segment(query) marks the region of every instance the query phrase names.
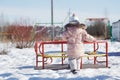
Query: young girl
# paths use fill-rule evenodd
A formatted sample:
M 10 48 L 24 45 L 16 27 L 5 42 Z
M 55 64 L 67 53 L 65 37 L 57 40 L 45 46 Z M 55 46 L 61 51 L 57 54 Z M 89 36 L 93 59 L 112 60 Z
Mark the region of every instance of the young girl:
M 96 39 L 87 33 L 85 29 L 82 29 L 86 27 L 84 24 L 79 24 L 78 22 L 76 23 L 72 24 L 74 23 L 69 23 L 66 25 L 65 26 L 66 29 L 63 33 L 63 38 L 67 40 L 67 47 L 68 45 L 67 50 L 68 59 L 70 66 L 71 72 L 74 74 L 78 73 L 76 71 L 76 70 L 80 70 L 80 56 L 84 55 L 84 44 L 83 46 L 85 40 L 86 41 L 91 42 L 96 40 Z

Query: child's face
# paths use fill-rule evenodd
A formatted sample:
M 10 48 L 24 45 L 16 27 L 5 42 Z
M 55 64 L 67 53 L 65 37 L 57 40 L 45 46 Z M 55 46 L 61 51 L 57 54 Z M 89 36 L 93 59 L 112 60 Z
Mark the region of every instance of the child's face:
M 86 30 L 85 29 L 84 26 L 82 29 Z
M 87 26 L 82 26 L 82 30 L 83 28 L 85 31 L 86 27 Z

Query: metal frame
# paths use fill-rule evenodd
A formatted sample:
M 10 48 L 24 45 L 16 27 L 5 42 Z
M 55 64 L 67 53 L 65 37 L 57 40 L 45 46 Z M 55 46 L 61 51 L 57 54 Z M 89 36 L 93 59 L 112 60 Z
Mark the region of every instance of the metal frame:
M 67 41 L 45 41 L 41 42 L 36 42 L 34 48 L 35 48 L 36 56 L 36 68 L 38 68 L 38 62 L 42 62 L 42 69 L 46 68 L 45 67 L 44 63 L 45 64 L 46 61 L 47 63 L 47 59 L 50 58 L 51 60 L 50 64 L 51 62 L 52 64 L 53 59 L 51 58 L 56 58 L 60 57 L 62 60 L 62 64 L 61 62 L 62 66 L 64 64 L 64 60 L 67 56 L 64 54 L 63 54 L 60 56 L 53 55 L 49 56 L 45 55 L 44 48 L 45 48 L 44 45 L 47 44 L 61 44 L 61 53 L 64 53 L 64 48 L 63 44 L 67 44 Z M 101 43 L 105 44 L 106 49 L 105 54 L 101 55 L 102 54 L 89 55 L 85 56 L 81 56 L 81 60 L 80 67 L 82 70 L 83 63 L 82 62 L 82 58 L 87 57 L 87 58 L 92 57 L 94 57 L 93 61 L 94 59 L 94 64 L 96 64 L 96 62 L 103 62 L 104 61 L 98 61 L 97 58 L 98 57 L 106 57 L 106 60 L 104 62 L 106 62 L 106 67 L 108 67 L 108 42 L 105 40 L 99 40 L 95 42 L 84 42 L 84 44 L 93 44 L 93 48 L 95 53 L 99 48 L 99 44 Z M 43 59 L 41 61 L 37 58 L 40 57 Z

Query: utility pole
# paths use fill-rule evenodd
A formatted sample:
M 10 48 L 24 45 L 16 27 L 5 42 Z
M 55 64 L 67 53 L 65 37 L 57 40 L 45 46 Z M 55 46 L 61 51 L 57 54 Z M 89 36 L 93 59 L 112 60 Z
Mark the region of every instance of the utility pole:
M 109 21 L 107 8 L 106 7 L 104 12 L 106 20 L 105 25 L 105 39 L 108 38 L 108 37 L 109 33 L 108 35 L 109 31 L 107 28 L 109 27 L 108 24 Z
M 53 0 L 51 0 L 51 25 L 53 25 Z
M 52 32 L 52 40 L 54 40 L 54 30 L 53 17 L 53 0 L 51 0 L 51 20 Z

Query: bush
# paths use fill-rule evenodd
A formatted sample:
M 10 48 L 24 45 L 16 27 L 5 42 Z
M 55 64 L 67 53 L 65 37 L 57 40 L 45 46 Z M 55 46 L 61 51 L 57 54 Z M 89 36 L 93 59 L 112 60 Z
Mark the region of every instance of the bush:
M 27 26 L 21 25 L 23 26 L 19 25 L 10 25 L 9 27 L 8 25 L 7 32 L 7 33 L 11 34 L 8 36 L 8 38 L 11 42 L 16 44 L 16 47 L 22 49 L 23 48 L 27 48 L 32 46 L 34 42 L 34 31 L 32 26 Z

